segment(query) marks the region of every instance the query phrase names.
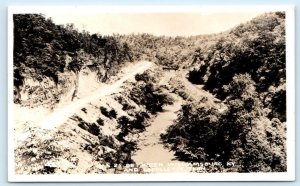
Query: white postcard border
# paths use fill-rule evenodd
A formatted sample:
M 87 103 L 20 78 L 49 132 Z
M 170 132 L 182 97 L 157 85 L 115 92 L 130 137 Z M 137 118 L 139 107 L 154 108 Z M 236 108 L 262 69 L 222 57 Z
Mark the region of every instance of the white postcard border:
M 163 6 L 107 6 L 102 6 L 15 6 L 8 7 L 8 181 L 11 182 L 92 182 L 98 181 L 99 182 L 142 181 L 291 181 L 295 180 L 295 13 L 294 6 L 290 5 L 278 6 L 257 5 L 241 6 Z M 279 173 L 190 173 L 172 173 L 138 174 L 97 174 L 93 175 L 79 174 L 71 175 L 67 174 L 55 175 L 16 175 L 14 171 L 15 164 L 14 155 L 14 149 L 13 136 L 14 126 L 13 121 L 14 117 L 13 108 L 13 22 L 12 15 L 16 13 L 44 13 L 48 11 L 63 11 L 64 13 L 73 11 L 80 12 L 98 12 L 109 13 L 126 12 L 130 13 L 153 12 L 220 12 L 250 12 L 259 10 L 266 11 L 286 11 L 286 61 L 287 83 L 287 172 Z

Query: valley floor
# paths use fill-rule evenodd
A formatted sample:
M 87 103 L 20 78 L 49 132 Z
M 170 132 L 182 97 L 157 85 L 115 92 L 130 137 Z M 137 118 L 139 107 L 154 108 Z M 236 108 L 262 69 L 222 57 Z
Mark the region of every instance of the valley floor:
M 160 135 L 165 132 L 169 126 L 173 124 L 174 120 L 177 118 L 177 114 L 181 107 L 183 100 L 178 95 L 172 94 L 175 101 L 173 105 L 168 105 L 164 107 L 163 112 L 159 113 L 151 122 L 150 126 L 146 128 L 146 132 L 142 133 L 139 139 L 137 152 L 133 155 L 132 159 L 138 164 L 142 164 L 145 168 L 145 172 L 149 172 L 149 173 L 153 172 L 157 173 L 162 172 L 173 172 L 190 171 L 183 166 L 179 166 L 182 162 L 176 159 L 173 152 L 169 149 L 163 145 L 160 139 Z
M 15 105 L 14 110 L 15 114 L 14 141 L 15 141 L 16 171 L 21 174 L 30 174 L 35 173 L 47 164 L 55 164 L 55 167 L 60 167 L 58 172 L 73 173 L 99 173 L 104 172 L 108 173 L 111 171 L 99 164 L 99 154 L 114 152 L 116 150 L 106 147 L 101 149 L 97 147 L 99 137 L 93 135 L 79 127 L 76 119 L 81 118 L 81 122 L 88 124 L 95 123 L 99 117 L 99 107 L 104 106 L 115 109 L 119 116 L 123 116 L 131 117 L 124 111 L 119 103 L 111 97 L 124 91 L 125 84 L 132 80 L 136 74 L 141 73 L 148 69 L 153 65 L 149 62 L 140 62 L 135 64 L 131 64 L 123 69 L 123 73 L 112 84 L 91 85 L 93 90 L 88 91 L 89 87 L 87 82 L 81 82 L 79 88 L 79 97 L 72 102 L 65 100 L 52 111 L 42 108 L 28 108 Z M 216 104 L 214 96 L 204 90 L 200 87 L 192 84 L 186 80 L 184 72 L 180 71 L 173 72 L 167 71 L 163 71 L 158 84 L 162 86 L 170 87 L 164 90 L 174 101 L 174 103 L 163 107 L 163 111 L 159 112 L 150 119 L 149 124 L 145 131 L 134 136 L 130 136 L 137 142 L 137 149 L 132 155 L 132 160 L 143 169 L 143 173 L 176 172 L 190 172 L 191 168 L 183 165 L 184 162 L 177 160 L 173 152 L 161 143 L 160 135 L 165 132 L 169 126 L 173 124 L 182 105 L 190 99 L 197 99 L 208 98 L 205 104 Z M 118 135 L 117 123 L 117 119 L 109 119 L 101 116 L 105 124 L 99 128 L 103 136 Z M 48 146 L 52 146 L 60 151 L 64 151 L 60 157 L 56 156 L 47 160 L 39 160 L 42 156 L 53 155 L 53 149 L 49 151 Z M 183 91 L 188 95 L 186 100 L 172 89 Z M 28 160 L 24 160 L 22 156 L 27 153 L 33 156 Z M 183 90 L 179 87 L 174 87 L 177 83 L 182 84 Z M 175 79 L 175 85 L 170 83 Z M 138 109 L 139 105 L 135 105 Z M 82 147 L 85 143 L 86 147 Z M 89 153 L 85 150 L 88 149 Z

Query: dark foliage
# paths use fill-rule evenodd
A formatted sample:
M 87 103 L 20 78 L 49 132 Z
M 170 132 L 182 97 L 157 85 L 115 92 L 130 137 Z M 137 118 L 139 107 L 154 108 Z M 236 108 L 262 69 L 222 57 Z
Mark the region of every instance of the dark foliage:
M 109 111 L 108 112 L 107 108 L 101 106 L 100 109 L 101 113 L 105 116 L 111 119 L 112 118 L 116 118 L 117 117 L 117 113 L 113 108 Z
M 135 80 L 138 81 L 142 81 L 146 83 L 149 82 L 153 82 L 156 80 L 151 76 L 150 72 L 146 71 L 144 73 L 135 75 Z
M 103 36 L 96 34 L 91 35 L 87 32 L 78 32 L 71 23 L 65 26 L 59 25 L 55 25 L 50 18 L 46 19 L 43 15 L 37 14 L 13 14 L 14 28 L 14 85 L 17 91 L 15 101 L 20 102 L 20 89 L 24 82 L 24 77 L 29 77 L 41 82 L 45 77 L 49 77 L 57 85 L 59 81 L 59 73 L 63 73 L 67 69 L 77 74 L 78 74 L 84 65 L 98 72 L 100 81 L 107 81 L 110 75 L 116 72 L 121 64 L 127 61 L 132 61 L 132 55 L 127 43 L 118 41 L 114 37 L 108 36 Z M 65 62 L 67 57 L 71 58 L 69 63 Z M 101 71 L 106 71 L 103 77 Z
M 201 66 L 191 71 L 188 78 L 192 82 L 198 84 L 204 84 L 206 89 L 215 94 L 219 98 L 223 100 L 229 95 L 224 91 L 223 86 L 229 84 L 235 75 L 247 72 L 255 83 L 255 87 L 258 92 L 262 94 L 268 94 L 269 88 L 274 86 L 275 88 L 285 86 L 286 72 L 285 68 L 286 66 L 285 26 L 284 13 L 278 12 L 263 15 L 254 19 L 248 23 L 240 25 L 225 34 L 218 40 L 209 47 L 199 51 L 200 50 L 195 51 L 195 56 L 201 55 L 202 57 L 195 58 L 193 63 Z M 286 102 L 285 95 L 285 89 L 280 89 L 283 90 L 270 97 L 269 95 L 269 109 L 271 109 L 270 116 L 280 118 L 281 121 L 285 121 L 285 106 Z M 279 102 L 278 96 L 280 96 L 280 100 Z
M 96 122 L 97 122 L 98 125 L 103 126 L 104 125 L 104 121 L 100 118 L 98 118 Z
M 254 19 L 248 23 L 239 26 L 224 34 L 217 40 L 209 46 L 195 52 L 195 56 L 192 64 L 196 67 L 189 73 L 188 80 L 198 84 L 204 84 L 206 89 L 215 94 L 228 109 L 219 113 L 215 108 L 208 109 L 199 102 L 195 101 L 183 106 L 176 123 L 168 129 L 167 133 L 162 136 L 163 141 L 171 146 L 178 158 L 186 161 L 221 162 L 223 166 L 221 171 L 246 172 L 283 172 L 287 171 L 286 156 L 286 128 L 285 123 L 286 117 L 285 60 L 285 21 L 282 13 L 270 13 Z M 226 166 L 229 161 L 235 162 L 238 166 L 232 167 Z M 214 172 L 210 168 L 207 172 Z
M 113 109 L 111 109 L 108 114 L 110 114 L 108 115 L 112 118 L 116 118 L 117 116 L 117 112 Z
M 215 40 L 215 34 L 209 35 L 203 35 L 187 37 L 183 37 L 179 36 L 175 37 L 161 36 L 157 36 L 146 33 L 142 34 L 118 35 L 117 34 L 116 38 L 123 42 L 127 43 L 133 55 L 133 60 L 147 60 L 151 61 L 168 68 L 177 69 L 186 65 L 189 61 L 193 61 L 193 60 L 198 57 L 194 57 L 193 53 L 198 47 L 199 43 L 203 43 L 210 42 Z
M 145 131 L 145 128 L 147 123 L 147 119 L 149 119 L 149 115 L 145 112 L 137 112 L 134 117 L 136 119 L 131 120 L 127 117 L 126 116 L 122 116 L 119 118 L 118 119 L 118 126 L 117 128 L 121 129 L 120 133 L 117 135 L 117 139 L 118 139 L 121 141 L 125 141 L 124 138 L 125 137 L 130 133 L 141 132 Z
M 117 149 L 118 147 L 118 146 L 116 142 L 116 139 L 113 138 L 113 136 L 108 136 L 100 134 L 99 137 L 98 135 L 100 145 L 110 147 L 108 148 Z
M 83 129 L 96 136 L 98 136 L 100 134 L 100 130 L 99 125 L 98 125 L 94 123 L 89 123 L 85 122 L 82 120 L 78 125 L 79 127 Z
M 226 171 L 253 172 L 264 171 L 262 172 L 276 171 L 281 172 L 286 170 L 285 133 L 285 124 L 280 122 L 278 119 L 270 121 L 263 109 L 263 106 L 255 89 L 255 83 L 251 78 L 249 74 L 236 75 L 231 83 L 224 90 L 228 95 L 224 101 L 227 107 L 225 112 L 219 113 L 215 108 L 207 109 L 197 102 L 189 104 L 183 106 L 176 123 L 169 128 L 166 134 L 162 135 L 163 141 L 171 145 L 171 149 L 175 151 L 178 158 L 186 161 L 221 162 Z M 237 167 L 227 167 L 228 161 L 236 162 Z M 275 144 L 273 140 L 278 140 Z
M 154 84 L 150 83 L 142 83 L 135 87 L 134 87 L 130 93 L 130 98 L 140 105 L 144 105 L 147 110 L 148 111 L 152 114 L 154 114 L 158 112 L 161 112 L 162 110 L 163 105 L 167 103 L 168 99 L 167 100 L 167 95 L 162 93 L 159 88 L 157 88 Z

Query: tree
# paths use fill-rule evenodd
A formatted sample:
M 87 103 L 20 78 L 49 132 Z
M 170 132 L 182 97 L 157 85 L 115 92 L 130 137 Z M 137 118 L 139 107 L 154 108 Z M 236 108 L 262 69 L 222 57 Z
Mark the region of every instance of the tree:
M 71 101 L 72 100 L 76 97 L 77 97 L 78 90 L 79 86 L 79 75 L 80 71 L 82 68 L 84 64 L 84 62 L 81 55 L 82 55 L 82 52 L 76 52 L 74 57 L 73 57 L 71 62 L 69 63 L 67 68 L 71 71 L 75 73 L 76 79 L 75 83 L 75 87 L 72 97 Z

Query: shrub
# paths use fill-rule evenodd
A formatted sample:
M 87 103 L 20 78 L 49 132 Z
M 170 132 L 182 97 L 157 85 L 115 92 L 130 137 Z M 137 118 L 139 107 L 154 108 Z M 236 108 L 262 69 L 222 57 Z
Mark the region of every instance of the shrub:
M 97 136 L 100 134 L 100 130 L 98 126 L 99 125 L 97 125 L 94 123 L 93 123 L 89 126 L 88 131 L 89 132 L 94 135 Z
M 112 108 L 109 112 L 106 107 L 101 106 L 100 109 L 101 113 L 105 116 L 110 119 L 112 118 L 116 118 L 117 114 L 117 112 L 113 109 Z
M 150 79 L 151 79 L 149 74 L 146 72 L 145 72 L 141 74 L 136 74 L 135 76 L 135 80 L 138 81 L 144 81 L 146 83 L 147 81 L 148 83 Z
M 118 125 L 117 128 L 121 129 L 120 133 L 117 135 L 117 139 L 121 141 L 125 141 L 124 138 L 124 137 L 128 135 L 130 130 L 131 130 L 130 123 L 130 122 L 129 118 L 125 116 L 121 116 L 117 121 L 118 121 Z
M 116 142 L 114 138 L 111 136 L 104 135 L 100 135 L 98 136 L 100 145 L 106 146 L 112 148 L 112 149 L 116 149 L 118 147 Z
M 126 111 L 132 109 L 136 108 L 135 107 L 129 104 L 122 96 L 118 96 L 116 99 L 118 102 L 119 103 L 122 105 L 122 110 Z
M 98 118 L 96 122 L 97 122 L 98 125 L 103 126 L 104 125 L 104 121 L 100 118 Z
M 107 108 L 101 106 L 100 109 L 101 113 L 105 116 L 109 118 L 109 113 L 107 109 Z
M 86 123 L 88 122 L 81 121 L 78 125 L 79 127 L 83 129 L 96 136 L 97 136 L 101 133 L 100 132 L 99 126 L 94 123 L 90 124 L 92 123 Z
M 117 114 L 117 112 L 113 109 L 111 109 L 108 114 L 110 118 L 116 118 Z
M 140 132 L 144 131 L 145 129 L 146 119 L 150 117 L 149 116 L 146 112 L 139 112 L 135 115 L 135 119 L 132 121 L 131 122 L 130 128 L 140 130 Z
M 148 111 L 152 114 L 154 114 L 158 112 L 161 112 L 162 110 L 163 105 L 167 103 L 168 100 L 166 95 L 161 92 L 159 88 L 157 88 L 151 83 L 143 83 L 131 90 L 130 95 L 129 95 L 131 99 L 141 105 L 144 105 L 147 110 Z

